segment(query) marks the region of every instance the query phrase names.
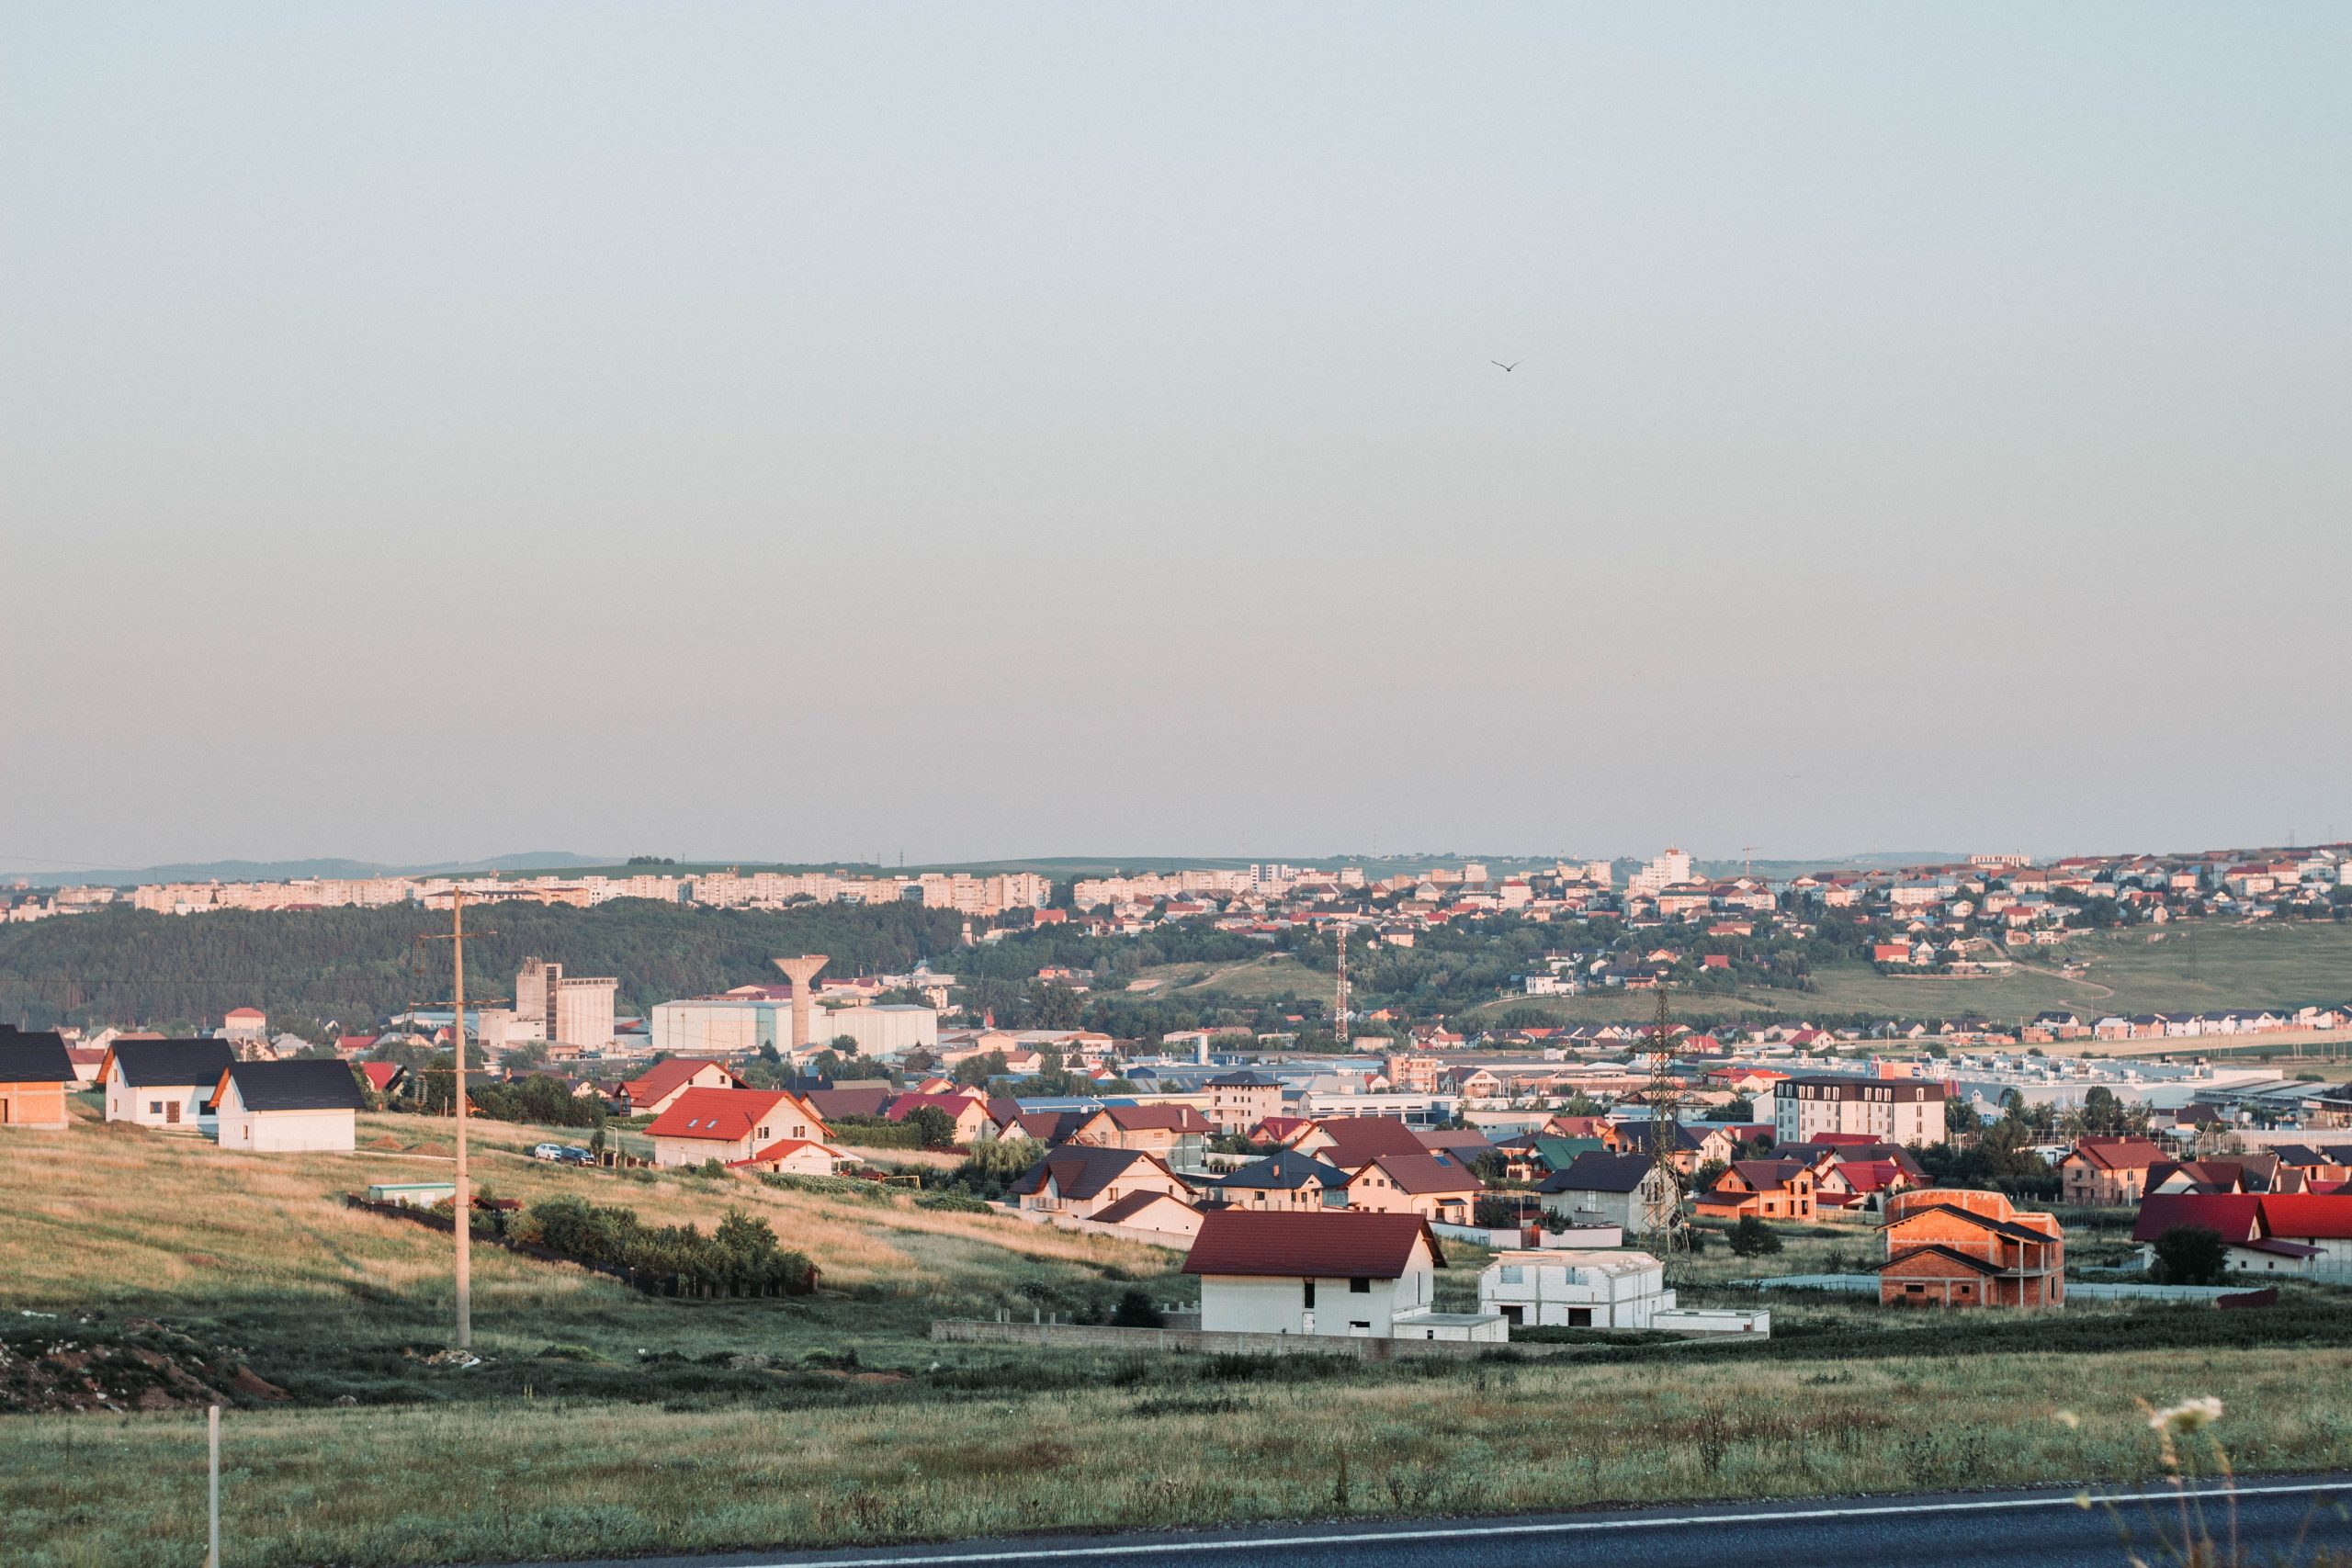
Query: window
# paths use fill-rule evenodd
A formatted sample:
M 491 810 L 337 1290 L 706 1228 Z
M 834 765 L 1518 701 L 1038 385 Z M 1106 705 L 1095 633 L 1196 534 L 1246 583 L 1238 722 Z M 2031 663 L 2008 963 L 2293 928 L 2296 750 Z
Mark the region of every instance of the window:
M 163 1113 L 163 1101 L 150 1101 L 148 1105 L 148 1114 L 153 1115 L 159 1115 Z
M 1506 1284 L 1521 1284 L 1524 1282 L 1524 1269 L 1521 1266 L 1505 1265 L 1500 1269 L 1500 1282 Z
M 1303 1308 L 1311 1309 L 1316 1305 L 1316 1285 L 1314 1280 L 1303 1280 Z
M 1350 1280 L 1350 1290 L 1351 1293 L 1370 1293 L 1371 1280 L 1367 1278 L 1354 1278 Z

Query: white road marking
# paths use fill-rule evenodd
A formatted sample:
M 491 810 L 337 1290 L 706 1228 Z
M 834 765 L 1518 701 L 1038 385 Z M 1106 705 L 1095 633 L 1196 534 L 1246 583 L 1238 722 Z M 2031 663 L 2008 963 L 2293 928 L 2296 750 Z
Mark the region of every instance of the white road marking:
M 1456 1540 L 1467 1537 L 1541 1535 L 1714 1525 L 1752 1525 L 1785 1521 L 1824 1520 L 2079 1506 L 2076 1495 L 1783 1510 L 1754 1513 L 1517 1523 L 1213 1540 L 1182 1540 L 1093 1546 L 845 1558 L 829 1558 L 749 1564 L 745 1568 L 920 1568 L 932 1564 L 1015 1562 Z M 2352 1489 L 2344 1483 L 2302 1483 L 2236 1486 L 2237 1497 L 2309 1494 Z M 2093 1497 L 2094 1503 L 2175 1502 L 2179 1495 L 2168 1488 Z

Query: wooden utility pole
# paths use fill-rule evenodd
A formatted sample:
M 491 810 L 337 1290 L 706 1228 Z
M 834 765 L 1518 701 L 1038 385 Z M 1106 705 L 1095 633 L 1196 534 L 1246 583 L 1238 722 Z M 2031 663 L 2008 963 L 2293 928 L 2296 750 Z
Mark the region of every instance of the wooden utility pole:
M 464 963 L 461 888 L 452 885 L 454 991 L 453 1038 L 455 1048 L 455 1190 L 454 1198 L 456 1349 L 470 1348 L 470 1199 L 469 1188 Z

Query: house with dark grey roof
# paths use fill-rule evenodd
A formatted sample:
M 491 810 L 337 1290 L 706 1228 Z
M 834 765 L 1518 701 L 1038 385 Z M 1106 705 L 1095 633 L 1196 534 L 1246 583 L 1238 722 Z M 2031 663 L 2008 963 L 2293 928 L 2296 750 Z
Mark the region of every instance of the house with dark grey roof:
M 1499 1314 L 1442 1314 L 1433 1311 L 1433 1270 L 1446 1266 L 1442 1245 L 1420 1214 L 1337 1210 L 1252 1211 L 1228 1206 L 1205 1213 L 1182 1270 L 1201 1280 L 1202 1327 L 1208 1331 L 1348 1337 L 1505 1340 L 1509 1332 Z
M 1565 1169 L 1556 1171 L 1537 1189 L 1545 1212 L 1565 1229 L 1615 1225 L 1627 1235 L 1645 1235 L 1663 1226 L 1679 1203 L 1679 1191 L 1671 1178 L 1646 1155 L 1586 1152 L 1577 1156 Z
M 221 1075 L 212 1098 L 220 1146 L 242 1152 L 352 1151 L 356 1146 L 356 1115 L 367 1106 L 359 1083 L 347 1065 L 332 1059 L 232 1063 Z
M 179 1038 L 175 1039 L 119 1039 L 109 1045 L 98 1074 L 107 1121 L 201 1133 L 216 1132 L 210 1100 L 223 1075 L 237 1061 L 232 1043 L 219 1038 Z
M 1190 1188 L 1159 1160 L 1145 1151 L 1081 1145 L 1068 1145 L 1052 1149 L 1008 1189 L 1018 1208 L 1052 1213 L 1064 1212 L 1083 1218 L 1138 1191 L 1157 1191 L 1189 1201 Z
M 0 1126 L 57 1130 L 67 1126 L 66 1092 L 77 1085 L 77 1076 L 62 1037 L 54 1032 L 20 1032 L 12 1028 L 0 1031 Z
M 1316 1209 L 1345 1206 L 1349 1173 L 1318 1158 L 1292 1150 L 1279 1150 L 1275 1154 L 1238 1168 L 1222 1179 L 1215 1189 L 1216 1196 L 1227 1205 L 1255 1210 Z

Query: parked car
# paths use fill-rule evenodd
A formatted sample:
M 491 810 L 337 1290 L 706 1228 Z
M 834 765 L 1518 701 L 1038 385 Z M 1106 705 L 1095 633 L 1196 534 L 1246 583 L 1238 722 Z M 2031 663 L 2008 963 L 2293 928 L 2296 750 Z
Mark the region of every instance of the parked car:
M 560 1147 L 556 1157 L 560 1163 L 578 1165 L 592 1165 L 596 1163 L 596 1156 L 590 1149 L 574 1145 L 565 1145 Z
M 554 1143 L 541 1143 L 532 1149 L 532 1157 L 541 1161 L 558 1162 L 565 1159 L 567 1153 L 567 1145 Z

